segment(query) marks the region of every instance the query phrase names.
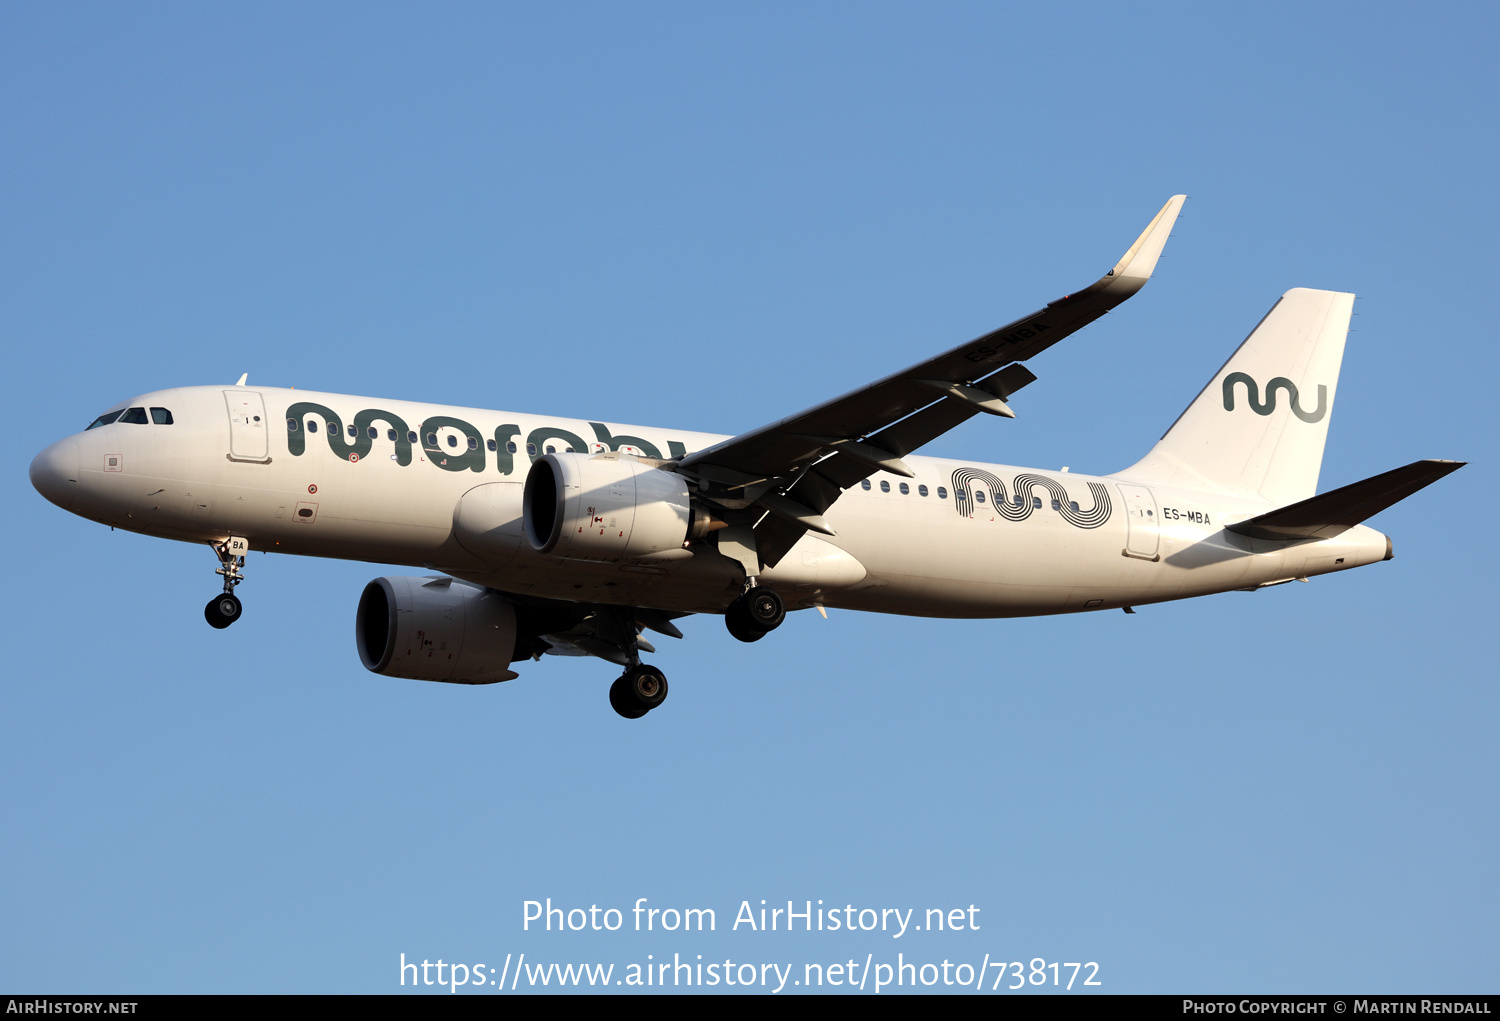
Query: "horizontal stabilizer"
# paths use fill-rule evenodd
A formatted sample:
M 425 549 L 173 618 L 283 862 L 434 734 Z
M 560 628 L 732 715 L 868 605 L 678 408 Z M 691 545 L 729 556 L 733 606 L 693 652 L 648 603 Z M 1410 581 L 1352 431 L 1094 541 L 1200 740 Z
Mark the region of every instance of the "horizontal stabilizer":
M 1422 460 L 1228 526 L 1227 530 L 1255 538 L 1270 540 L 1312 540 L 1332 538 L 1463 466 L 1466 462 L 1442 460 Z

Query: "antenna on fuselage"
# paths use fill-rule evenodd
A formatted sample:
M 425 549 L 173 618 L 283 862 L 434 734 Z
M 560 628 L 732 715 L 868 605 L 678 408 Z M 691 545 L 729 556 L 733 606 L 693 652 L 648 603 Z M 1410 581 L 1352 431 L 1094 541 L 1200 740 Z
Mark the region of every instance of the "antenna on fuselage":
M 248 378 L 248 373 L 246 372 L 241 375 L 235 385 L 238 386 L 245 386 Z

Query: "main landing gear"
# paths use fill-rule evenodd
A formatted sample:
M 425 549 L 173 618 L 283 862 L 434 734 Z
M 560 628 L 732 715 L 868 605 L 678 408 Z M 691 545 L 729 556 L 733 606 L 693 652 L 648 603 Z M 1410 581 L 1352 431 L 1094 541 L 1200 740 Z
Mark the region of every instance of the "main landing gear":
M 242 605 L 233 590 L 243 579 L 242 569 L 246 558 L 239 552 L 246 548 L 243 540 L 230 539 L 219 543 L 210 543 L 222 565 L 215 571 L 224 578 L 223 593 L 210 600 L 204 609 L 205 618 L 209 625 L 217 629 L 227 628 L 241 617 Z
M 611 685 L 609 696 L 611 705 L 619 715 L 628 719 L 638 719 L 661 704 L 667 696 L 668 686 L 666 678 L 660 670 L 652 666 L 639 663 L 629 669 Z
M 757 585 L 748 589 L 732 602 L 725 612 L 726 627 L 735 638 L 743 642 L 755 642 L 779 626 L 785 618 L 785 608 L 783 600 L 775 590 Z

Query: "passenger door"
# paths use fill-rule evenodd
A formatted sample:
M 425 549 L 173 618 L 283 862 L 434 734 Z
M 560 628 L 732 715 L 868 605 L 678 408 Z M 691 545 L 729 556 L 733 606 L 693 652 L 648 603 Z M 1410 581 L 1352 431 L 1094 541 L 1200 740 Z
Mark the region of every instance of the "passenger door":
M 259 392 L 237 389 L 224 391 L 230 426 L 230 447 L 229 456 L 231 460 L 258 463 L 269 463 L 268 442 L 268 432 L 263 397 Z

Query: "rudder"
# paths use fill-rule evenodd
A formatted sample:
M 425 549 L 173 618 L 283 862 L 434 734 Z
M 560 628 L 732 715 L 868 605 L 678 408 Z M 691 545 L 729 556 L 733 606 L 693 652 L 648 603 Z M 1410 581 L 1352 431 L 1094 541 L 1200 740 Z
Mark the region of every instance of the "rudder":
M 1144 459 L 1118 475 L 1133 481 L 1257 495 L 1278 506 L 1309 498 L 1316 489 L 1354 297 L 1348 293 L 1296 288 L 1285 293 Z

